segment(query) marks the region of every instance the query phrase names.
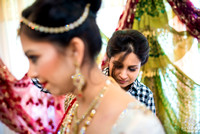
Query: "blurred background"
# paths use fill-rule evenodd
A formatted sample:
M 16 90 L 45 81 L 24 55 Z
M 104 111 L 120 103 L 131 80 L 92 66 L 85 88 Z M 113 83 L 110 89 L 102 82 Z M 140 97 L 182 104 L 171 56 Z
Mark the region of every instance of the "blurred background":
M 97 18 L 97 23 L 103 35 L 102 38 L 104 40 L 102 50 L 100 54 L 101 59 L 99 62 L 100 65 L 102 60 L 105 53 L 107 40 L 118 27 L 120 29 L 119 21 L 121 15 L 125 15 L 125 11 L 126 11 L 132 8 L 134 13 L 134 23 L 132 22 L 130 27 L 121 27 L 121 29 L 130 28 L 139 30 L 143 32 L 146 36 L 152 35 L 155 31 L 156 38 L 156 42 L 158 42 L 160 48 L 167 58 L 172 66 L 173 70 L 175 68 L 176 72 L 181 72 L 182 77 L 186 77 L 189 81 L 194 83 L 196 87 L 194 88 L 195 100 L 194 100 L 196 105 L 194 111 L 196 120 L 194 121 L 196 126 L 195 131 L 183 129 L 176 131 L 171 129 L 171 132 L 178 133 L 184 132 L 187 133 L 200 133 L 200 111 L 200 90 L 199 86 L 200 82 L 200 42 L 196 39 L 191 32 L 183 22 L 178 14 L 176 14 L 175 9 L 170 3 L 176 0 L 155 0 L 151 1 L 145 0 L 140 0 L 137 4 L 138 8 L 127 6 L 130 4 L 129 0 L 103 0 L 101 8 L 98 13 Z M 23 9 L 31 4 L 35 0 L 0 0 L 0 57 L 13 75 L 19 80 L 27 73 L 28 69 L 28 61 L 25 56 L 24 56 L 19 38 L 17 35 L 17 30 L 19 26 L 20 14 Z M 200 0 L 185 0 L 191 2 L 197 11 L 198 16 L 194 19 L 199 19 L 199 25 L 200 23 L 200 4 Z M 10 134 L 15 133 L 8 128 L 4 124 L 0 123 L 0 133 L 5 134 Z M 174 106 L 175 108 L 167 108 L 172 109 L 177 113 L 178 113 L 177 120 L 181 118 L 180 112 L 182 108 L 178 110 L 176 109 L 179 106 Z M 143 77 L 141 73 L 141 78 L 144 83 L 148 85 L 149 84 L 144 82 L 147 81 L 147 77 Z M 147 72 L 144 67 L 142 71 L 144 75 Z M 172 104 L 179 101 L 167 101 Z M 160 118 L 165 127 L 164 121 L 163 123 L 164 118 Z M 137 3 L 133 0 L 132 5 Z M 172 126 L 175 128 L 176 124 L 175 126 L 172 122 Z M 185 85 L 184 81 L 181 85 Z M 160 88 L 164 89 L 164 85 Z M 188 110 L 192 112 L 190 107 Z M 200 40 L 200 33 L 198 33 L 199 37 Z M 174 81 L 174 79 L 171 78 L 171 81 Z M 181 87 L 181 89 L 187 89 L 182 87 Z M 173 100 L 180 100 L 176 98 Z M 151 34 L 148 34 L 150 30 Z M 153 91 L 155 96 L 155 92 L 157 91 Z M 151 10 L 147 8 L 152 8 Z M 173 76 L 177 77 L 178 75 Z M 180 1 L 176 1 L 177 3 Z M 180 127 L 181 125 L 177 125 Z M 158 12 L 157 14 L 156 9 Z

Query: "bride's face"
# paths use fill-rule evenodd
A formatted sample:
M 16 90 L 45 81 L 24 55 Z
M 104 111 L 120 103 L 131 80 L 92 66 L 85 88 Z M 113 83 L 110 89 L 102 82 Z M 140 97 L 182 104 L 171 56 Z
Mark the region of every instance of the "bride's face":
M 69 48 L 64 48 L 64 49 L 63 53 L 60 52 L 57 47 L 55 47 L 52 43 L 48 42 L 35 41 L 31 40 L 25 35 L 21 34 L 20 36 L 22 44 L 23 49 L 26 56 L 28 57 L 29 61 L 29 68 L 28 75 L 32 78 L 38 78 L 43 87 L 48 90 L 51 94 L 56 95 L 63 95 L 73 90 L 74 88 L 72 82 L 73 84 L 71 77 L 74 73 L 75 72 L 75 68 L 73 62 L 72 53 L 67 49 Z

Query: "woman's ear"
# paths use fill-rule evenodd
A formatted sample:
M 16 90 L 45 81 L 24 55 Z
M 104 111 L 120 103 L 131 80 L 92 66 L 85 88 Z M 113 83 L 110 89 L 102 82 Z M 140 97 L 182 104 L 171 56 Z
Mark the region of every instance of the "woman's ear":
M 73 37 L 75 38 L 72 38 L 69 44 L 69 49 L 70 49 L 72 53 L 72 57 L 76 63 L 77 62 L 80 66 L 82 64 L 84 56 L 85 46 L 83 40 L 77 37 Z

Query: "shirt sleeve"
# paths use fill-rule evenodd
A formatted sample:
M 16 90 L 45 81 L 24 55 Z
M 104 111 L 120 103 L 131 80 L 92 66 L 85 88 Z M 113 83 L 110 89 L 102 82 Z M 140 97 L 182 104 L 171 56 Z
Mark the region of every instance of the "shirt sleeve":
M 155 115 L 156 112 L 154 100 L 153 95 L 153 93 L 151 92 L 148 97 L 145 103 L 147 104 L 145 104 L 149 110 L 151 110 Z

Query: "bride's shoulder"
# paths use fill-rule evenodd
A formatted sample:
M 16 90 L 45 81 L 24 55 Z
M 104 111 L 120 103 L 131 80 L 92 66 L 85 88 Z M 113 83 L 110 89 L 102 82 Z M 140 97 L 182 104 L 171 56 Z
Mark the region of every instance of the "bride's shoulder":
M 130 134 L 134 133 L 147 134 L 149 133 L 154 134 L 163 134 L 165 133 L 163 128 L 158 118 L 149 110 L 143 104 L 138 101 L 134 101 L 134 102 L 129 103 L 127 107 L 120 115 L 118 119 L 112 128 L 111 134 L 119 134 L 117 133 Z

